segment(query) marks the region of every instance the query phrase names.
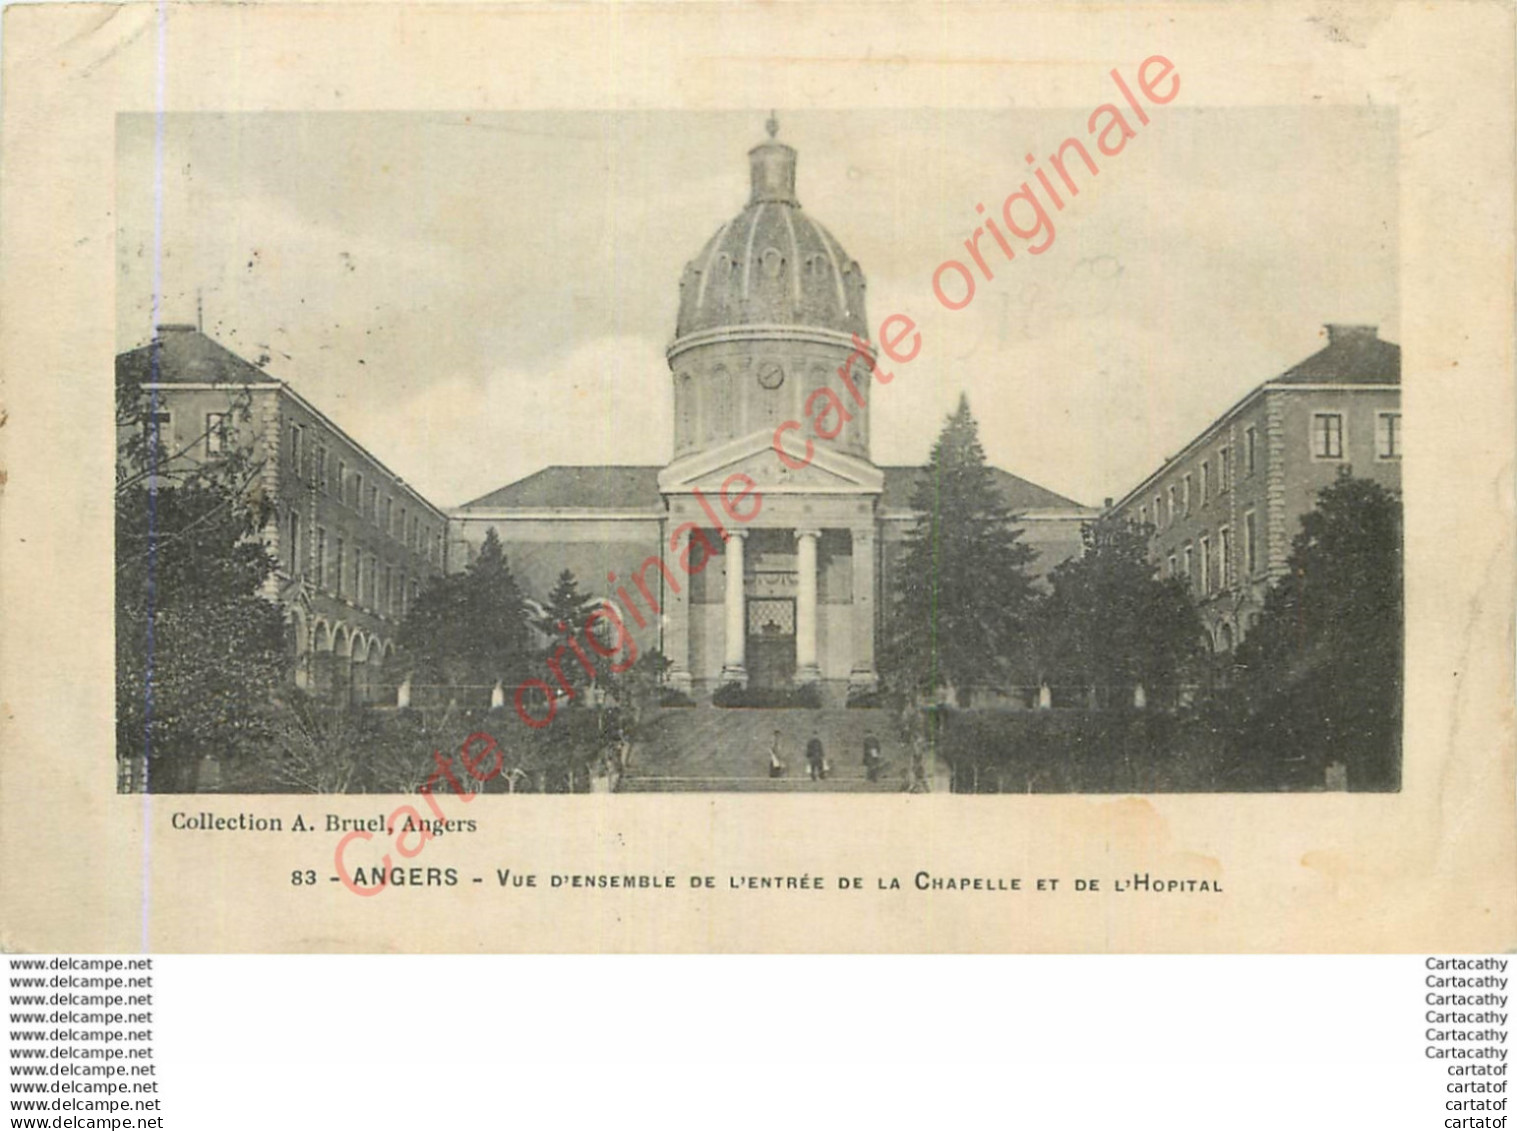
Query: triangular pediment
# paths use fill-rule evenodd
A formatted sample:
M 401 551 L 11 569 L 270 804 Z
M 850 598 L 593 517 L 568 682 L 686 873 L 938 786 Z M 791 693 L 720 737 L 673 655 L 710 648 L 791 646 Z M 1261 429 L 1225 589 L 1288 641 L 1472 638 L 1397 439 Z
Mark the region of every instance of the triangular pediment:
M 869 461 L 839 453 L 817 442 L 808 462 L 803 441 L 798 441 L 792 432 L 785 447 L 790 463 L 802 466 L 787 466 L 773 447 L 773 432 L 760 432 L 678 459 L 666 467 L 659 475 L 659 489 L 666 495 L 693 491 L 716 492 L 732 474 L 746 474 L 762 491 L 778 493 L 878 494 L 884 487 L 884 474 Z

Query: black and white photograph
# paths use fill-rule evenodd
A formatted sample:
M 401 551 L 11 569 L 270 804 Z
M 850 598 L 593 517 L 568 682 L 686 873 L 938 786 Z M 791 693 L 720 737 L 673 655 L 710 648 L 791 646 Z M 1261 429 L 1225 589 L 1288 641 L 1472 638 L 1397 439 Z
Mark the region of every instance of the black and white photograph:
M 893 1014 L 898 996 L 969 1003 L 987 1018 L 1014 1017 L 1023 981 L 985 999 L 985 971 L 952 991 L 866 956 L 1423 954 L 1400 1017 L 1363 1013 L 1360 1029 L 1316 1027 L 1335 996 L 1252 981 L 1260 1007 L 1290 1013 L 1257 1047 L 1348 1072 L 1343 1050 L 1404 1038 L 1432 1074 L 1459 1039 L 1451 979 L 1505 976 L 1447 962 L 1501 953 L 1517 934 L 1517 467 L 1511 10 L 1508 0 L 1270 4 L 16 4 L 0 41 L 0 942 L 15 953 L 837 956 L 813 990 L 733 977 L 776 1027 L 751 1029 L 752 1057 L 701 1021 L 675 1036 L 596 1029 L 592 1042 L 654 1060 L 647 1081 L 730 1087 L 730 1063 L 757 1081 L 805 1071 L 802 1043 L 827 1009 L 850 1009 L 867 1042 L 923 1032 L 950 1075 L 971 1043 L 993 1070 L 1045 1048 L 1042 1022 L 1027 1022 L 1025 1050 Z M 1235 1002 L 1197 963 L 1114 976 L 1128 1023 L 1192 1002 Z M 1108 1034 L 1112 1056 L 1153 1049 L 1157 1081 L 1194 1062 L 1193 1035 L 1237 1033 L 1229 1020 L 1186 1005 L 1180 1045 L 1145 1028 Z M 693 968 L 583 980 L 591 999 L 615 982 L 660 1016 L 676 982 L 714 1009 Z M 519 1032 L 577 1049 L 581 1035 L 552 1027 L 598 1009 L 557 997 L 578 975 L 545 974 L 546 1022 L 522 1018 Z M 535 974 L 462 977 L 492 1019 Z M 858 1069 L 882 1068 L 840 1030 L 821 1044 L 859 1052 Z
M 1165 55 L 1111 69 L 1086 108 L 1015 110 L 408 113 L 189 113 L 117 116 L 116 784 L 123 793 L 825 792 L 1088 793 L 1395 791 L 1401 787 L 1403 621 L 1397 118 L 1393 106 L 1204 107 Z

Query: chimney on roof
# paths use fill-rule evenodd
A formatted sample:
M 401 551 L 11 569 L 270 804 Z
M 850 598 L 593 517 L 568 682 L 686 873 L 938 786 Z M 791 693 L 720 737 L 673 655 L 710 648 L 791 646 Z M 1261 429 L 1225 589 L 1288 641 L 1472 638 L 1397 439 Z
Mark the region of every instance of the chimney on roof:
M 1378 326 L 1371 324 L 1341 324 L 1329 323 L 1325 325 L 1330 344 L 1374 341 L 1378 339 Z

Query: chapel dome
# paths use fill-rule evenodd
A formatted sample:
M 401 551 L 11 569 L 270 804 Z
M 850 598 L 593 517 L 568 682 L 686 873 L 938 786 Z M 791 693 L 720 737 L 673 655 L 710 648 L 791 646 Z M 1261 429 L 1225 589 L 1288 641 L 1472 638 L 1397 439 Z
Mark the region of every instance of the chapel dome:
M 749 152 L 752 188 L 749 204 L 714 235 L 682 274 L 676 339 L 724 328 L 770 325 L 815 328 L 868 337 L 865 318 L 865 281 L 860 267 L 825 228 L 805 214 L 795 196 L 796 150 L 773 139 L 778 127 L 772 116 L 768 124 L 770 138 Z

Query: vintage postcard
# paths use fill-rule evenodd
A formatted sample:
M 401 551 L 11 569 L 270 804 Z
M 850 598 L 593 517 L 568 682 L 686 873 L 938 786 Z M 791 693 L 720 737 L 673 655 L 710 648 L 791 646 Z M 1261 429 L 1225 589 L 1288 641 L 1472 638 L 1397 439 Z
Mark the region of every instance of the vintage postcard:
M 6 12 L 0 204 L 0 343 L 6 412 L 0 582 L 0 919 L 12 950 L 493 951 L 1502 951 L 1517 942 L 1517 811 L 1513 727 L 1513 54 L 1510 4 L 901 5 L 87 5 Z

